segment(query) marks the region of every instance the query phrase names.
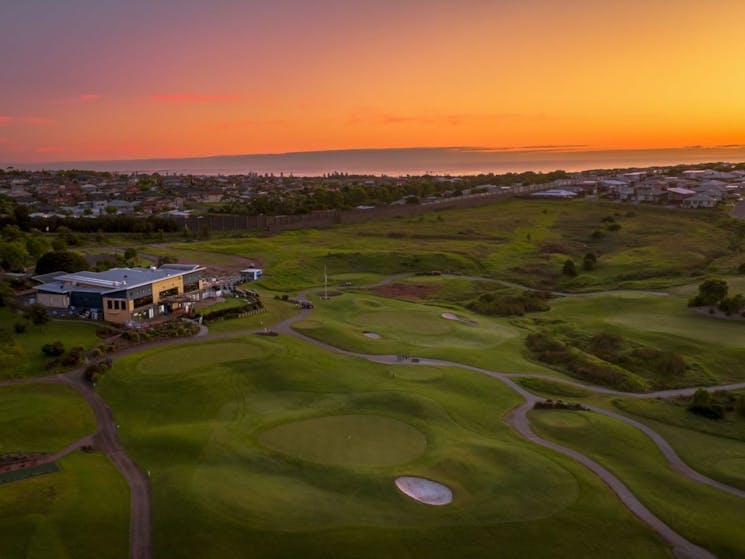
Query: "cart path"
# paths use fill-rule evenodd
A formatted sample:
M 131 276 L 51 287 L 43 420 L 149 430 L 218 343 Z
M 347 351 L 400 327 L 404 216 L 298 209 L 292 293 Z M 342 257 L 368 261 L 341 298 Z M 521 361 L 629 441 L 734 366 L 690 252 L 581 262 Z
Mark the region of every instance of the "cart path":
M 127 482 L 130 489 L 130 559 L 150 559 L 152 555 L 152 524 L 151 491 L 148 476 L 141 470 L 127 453 L 117 436 L 117 426 L 112 413 L 105 401 L 90 385 L 84 378 L 80 369 L 64 375 L 64 381 L 81 394 L 92 410 L 96 419 L 98 430 L 93 438 L 94 448 L 106 454 Z

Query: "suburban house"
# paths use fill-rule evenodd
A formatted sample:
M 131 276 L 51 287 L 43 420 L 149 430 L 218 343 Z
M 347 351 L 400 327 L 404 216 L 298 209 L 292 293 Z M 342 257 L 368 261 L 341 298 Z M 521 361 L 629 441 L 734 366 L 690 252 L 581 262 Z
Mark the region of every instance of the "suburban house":
M 685 198 L 682 202 L 681 206 L 684 208 L 712 208 L 716 206 L 719 201 L 715 198 L 703 193 L 699 193 L 692 196 Z
M 36 277 L 42 284 L 33 288 L 37 291 L 37 302 L 47 307 L 90 312 L 95 319 L 103 316 L 105 321 L 121 324 L 133 323 L 174 312 L 189 312 L 195 302 L 199 300 L 203 285 L 201 277 L 204 268 L 198 265 L 184 264 L 167 264 L 157 268 L 116 268 L 101 272 L 82 271 L 70 274 L 62 272 Z

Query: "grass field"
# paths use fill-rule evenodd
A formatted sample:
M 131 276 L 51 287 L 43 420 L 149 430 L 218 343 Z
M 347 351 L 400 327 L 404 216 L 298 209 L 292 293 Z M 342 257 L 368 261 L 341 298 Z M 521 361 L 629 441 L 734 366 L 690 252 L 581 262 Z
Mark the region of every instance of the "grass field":
M 538 434 L 577 450 L 601 463 L 619 477 L 645 505 L 675 530 L 692 541 L 710 550 L 720 558 L 737 558 L 745 555 L 745 533 L 739 528 L 741 519 L 745 513 L 745 500 L 689 480 L 671 470 L 660 452 L 644 434 L 630 426 L 602 415 L 589 412 L 575 412 L 543 410 L 531 412 L 531 420 Z
M 103 455 L 78 453 L 69 455 L 58 462 L 62 471 L 0 485 L 0 557 L 7 559 L 41 558 L 48 559 L 126 559 L 129 555 L 129 491 L 126 483 L 112 464 Z
M 492 558 L 497 548 L 501 557 L 668 557 L 666 547 L 623 508 L 603 484 L 573 462 L 518 440 L 501 421 L 501 415 L 518 402 L 518 396 L 491 378 L 453 369 L 389 367 L 325 352 L 295 339 L 252 337 L 144 352 L 118 360 L 99 386 L 121 424 L 120 437 L 139 463 L 152 473 L 156 555 L 172 557 L 238 557 L 247 550 L 260 557 L 327 556 L 382 557 L 472 555 Z M 417 475 L 443 482 L 454 490 L 454 502 L 446 507 L 427 507 L 401 495 L 393 484 L 398 475 Z M 362 447 L 365 454 L 396 457 L 384 463 L 361 464 L 344 449 L 324 465 L 301 445 L 326 449 L 325 457 L 333 457 L 329 448 L 349 435 L 369 438 Z M 391 438 L 395 431 L 415 447 L 406 456 Z M 267 448 L 267 437 L 281 449 Z
M 0 454 L 15 452 L 56 452 L 73 442 L 96 431 L 95 419 L 85 400 L 69 386 L 36 384 L 28 385 L 7 386 L 0 388 Z
M 324 264 L 330 274 L 359 273 L 385 274 L 437 270 L 448 270 L 512 280 L 538 287 L 584 290 L 617 287 L 646 288 L 691 283 L 692 279 L 711 272 L 731 272 L 739 262 L 737 255 L 729 250 L 733 236 L 730 219 L 721 212 L 671 210 L 652 206 L 636 206 L 632 209 L 618 204 L 596 201 L 560 202 L 516 199 L 494 205 L 410 218 L 342 226 L 322 231 L 312 230 L 289 231 L 272 237 L 224 238 L 201 242 L 175 243 L 157 248 L 157 254 L 169 254 L 185 261 L 207 261 L 214 253 L 239 256 L 249 255 L 263 257 L 267 274 L 260 284 L 271 289 L 295 291 L 311 285 L 322 285 Z M 573 278 L 562 276 L 561 267 L 568 256 L 579 263 L 588 250 L 600 255 L 596 269 Z M 612 218 L 622 227 L 616 231 L 606 231 L 606 218 Z M 677 236 L 686 230 L 686 243 L 680 243 Z M 601 238 L 592 238 L 595 231 L 600 231 Z

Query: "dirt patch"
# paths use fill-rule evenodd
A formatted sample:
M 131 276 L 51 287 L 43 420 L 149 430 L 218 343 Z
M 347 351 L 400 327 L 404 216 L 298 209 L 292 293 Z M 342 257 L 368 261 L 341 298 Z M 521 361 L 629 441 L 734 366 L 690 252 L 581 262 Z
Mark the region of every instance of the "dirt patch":
M 400 283 L 393 283 L 379 286 L 372 289 L 373 293 L 380 296 L 405 300 L 415 302 L 423 301 L 432 297 L 439 289 L 437 286 L 416 284 Z

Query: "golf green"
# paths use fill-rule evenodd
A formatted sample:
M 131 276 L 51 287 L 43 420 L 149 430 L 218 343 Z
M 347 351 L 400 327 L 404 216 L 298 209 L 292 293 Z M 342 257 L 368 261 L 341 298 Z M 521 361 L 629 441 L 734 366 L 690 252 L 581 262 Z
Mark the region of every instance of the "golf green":
M 287 423 L 267 430 L 259 435 L 259 441 L 268 448 L 314 462 L 325 464 L 379 467 L 386 467 L 412 461 L 423 453 L 427 445 L 426 437 L 419 430 L 408 424 L 398 420 L 378 415 L 340 415 L 314 418 Z

